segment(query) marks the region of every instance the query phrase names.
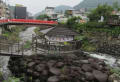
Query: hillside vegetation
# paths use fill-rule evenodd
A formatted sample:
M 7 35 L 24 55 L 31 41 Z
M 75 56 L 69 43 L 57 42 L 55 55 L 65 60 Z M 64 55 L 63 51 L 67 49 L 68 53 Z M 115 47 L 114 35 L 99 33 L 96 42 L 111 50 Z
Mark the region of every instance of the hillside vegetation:
M 103 4 L 107 4 L 112 6 L 114 2 L 118 2 L 119 6 L 120 4 L 120 0 L 83 0 L 83 1 L 79 3 L 79 4 L 74 7 L 76 9 L 84 8 L 88 9 L 95 8 L 100 4 L 102 5 Z

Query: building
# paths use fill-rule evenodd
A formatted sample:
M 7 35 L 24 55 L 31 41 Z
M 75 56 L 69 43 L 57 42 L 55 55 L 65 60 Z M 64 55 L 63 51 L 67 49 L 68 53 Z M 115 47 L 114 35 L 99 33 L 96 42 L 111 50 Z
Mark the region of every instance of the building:
M 25 7 L 19 6 L 15 6 L 14 14 L 14 18 L 17 19 L 26 19 L 27 17 L 27 8 Z
M 10 17 L 10 13 L 9 10 L 8 5 L 7 5 L 1 0 L 0 1 L 0 18 L 2 19 L 6 19 Z
M 70 9 L 65 11 L 65 15 L 68 17 L 72 17 L 73 15 L 73 13 L 74 9 Z
M 72 41 L 76 38 L 74 37 L 78 35 L 79 34 L 74 31 L 69 29 L 70 28 L 60 27 L 54 27 L 51 29 L 50 27 L 50 30 L 45 34 L 45 38 L 49 41 L 54 42 L 65 42 Z
M 45 14 L 49 16 L 50 17 L 52 17 L 53 14 L 55 14 L 54 9 L 54 7 L 46 7 L 45 10 Z
M 57 19 L 57 15 L 59 15 L 55 12 L 54 8 L 55 9 L 54 7 L 46 7 L 45 9 L 45 13 L 43 13 L 50 17 L 49 19 L 52 20 L 56 21 Z

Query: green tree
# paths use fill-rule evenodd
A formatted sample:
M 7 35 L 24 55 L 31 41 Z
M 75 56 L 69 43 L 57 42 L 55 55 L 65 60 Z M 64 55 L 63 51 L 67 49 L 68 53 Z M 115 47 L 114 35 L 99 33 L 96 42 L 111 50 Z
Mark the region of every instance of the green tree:
M 114 2 L 113 5 L 114 10 L 119 11 L 120 11 L 120 4 L 119 6 L 118 2 Z
M 44 20 L 45 19 L 49 19 L 50 17 L 45 14 L 41 15 L 39 15 L 36 19 Z
M 105 21 L 106 21 L 111 14 L 114 9 L 113 8 L 113 7 L 106 4 L 102 5 L 98 5 L 98 7 L 97 8 L 92 10 L 90 14 L 88 14 L 88 19 L 89 17 L 90 21 L 96 21 L 100 20 L 101 16 L 103 16 Z
M 68 19 L 66 24 L 68 28 L 76 29 L 76 25 L 80 23 L 79 22 L 81 19 L 81 17 L 73 17 Z

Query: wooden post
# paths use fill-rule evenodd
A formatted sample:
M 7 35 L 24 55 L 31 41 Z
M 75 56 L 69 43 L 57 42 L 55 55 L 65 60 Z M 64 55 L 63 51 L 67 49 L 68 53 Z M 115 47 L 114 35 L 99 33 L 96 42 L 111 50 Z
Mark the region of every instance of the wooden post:
M 9 45 L 8 47 L 8 54 L 9 52 Z
M 58 52 L 59 50 L 59 54 L 60 56 L 60 51 L 61 45 L 59 42 L 59 48 Z
M 0 54 L 1 52 L 1 40 L 0 42 Z
M 34 49 L 33 48 L 34 48 L 33 37 L 33 33 L 32 35 L 32 53 Z
M 13 46 L 14 45 L 9 44 L 11 45 L 11 57 L 13 53 L 12 51 L 13 49 L 12 50 Z
M 24 55 L 23 50 L 24 43 L 23 45 L 22 43 L 22 57 Z
M 49 56 L 50 46 L 50 41 L 48 41 L 48 54 Z
M 37 55 L 37 37 L 36 39 L 36 50 L 35 51 Z
M 18 56 L 20 51 L 19 44 L 19 40 L 18 42 Z

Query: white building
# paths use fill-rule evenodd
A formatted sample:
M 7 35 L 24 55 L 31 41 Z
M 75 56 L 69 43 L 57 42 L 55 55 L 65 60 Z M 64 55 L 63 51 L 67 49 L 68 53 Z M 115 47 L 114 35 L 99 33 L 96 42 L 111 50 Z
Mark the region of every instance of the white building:
M 51 20 L 57 20 L 57 14 L 54 9 L 56 8 L 53 7 L 46 7 L 45 9 L 45 13 L 43 13 L 50 17 Z
M 54 13 L 55 15 L 54 7 L 46 7 L 45 10 L 45 14 L 51 17 Z

